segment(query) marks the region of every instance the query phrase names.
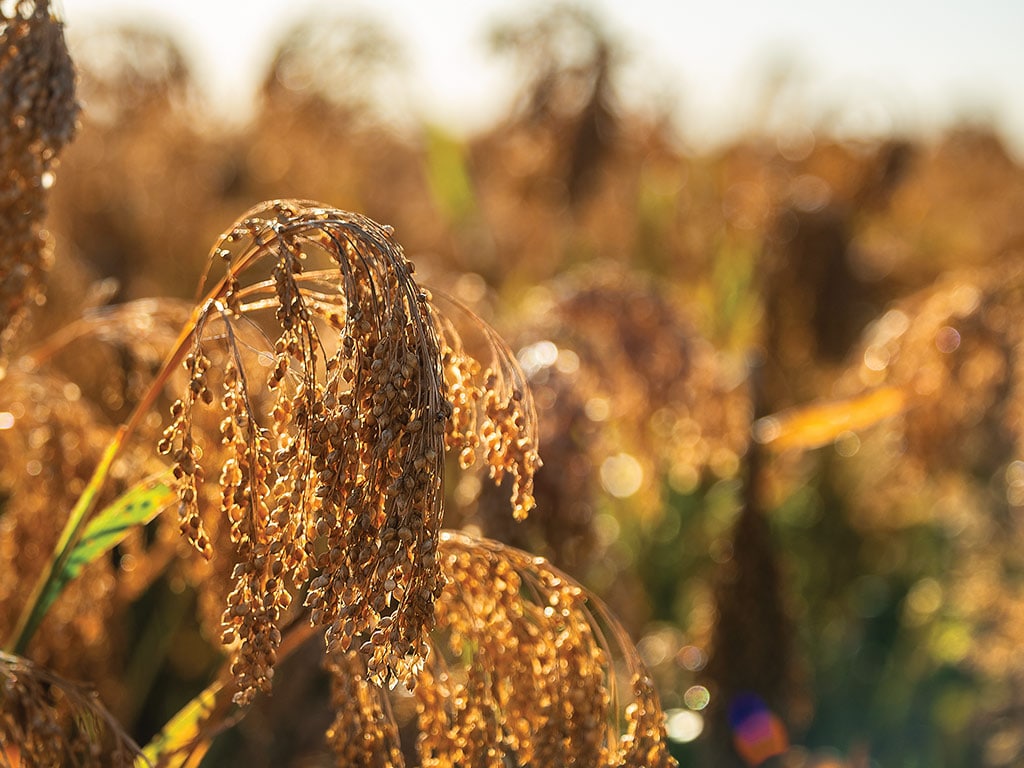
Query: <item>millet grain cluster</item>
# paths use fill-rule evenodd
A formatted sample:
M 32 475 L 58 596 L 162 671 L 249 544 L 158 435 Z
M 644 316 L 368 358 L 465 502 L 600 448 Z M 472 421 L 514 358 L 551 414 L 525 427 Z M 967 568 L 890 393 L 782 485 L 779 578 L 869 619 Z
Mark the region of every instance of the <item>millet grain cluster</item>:
M 191 352 L 183 359 L 189 385 L 172 409 L 172 420 L 159 447 L 176 462 L 182 534 L 206 557 L 214 556 L 199 502 L 206 453 L 220 452 L 220 518 L 229 520 L 234 553 L 233 585 L 222 621 L 224 643 L 232 648 L 239 703 L 248 703 L 257 690 L 269 689 L 283 622 L 294 595 L 302 593 L 313 625 L 323 628 L 328 652 L 358 649 L 372 683 L 412 687 L 427 651 L 426 634 L 434 625 L 434 604 L 444 585 L 437 558 L 446 444 L 461 451 L 465 462 L 479 448 L 496 477 L 513 474 L 518 515 L 532 507 L 531 478 L 539 459 L 522 413 L 533 411 L 521 391 L 502 392 L 492 371 L 465 357 L 450 324 L 439 322 L 429 294 L 414 282 L 413 269 L 388 229 L 362 217 L 305 202 L 278 201 L 253 210 L 221 238 L 213 252 L 228 271 L 197 314 Z M 192 413 L 201 404 L 222 409 L 219 446 L 204 445 L 192 427 Z M 241 341 L 241 326 L 259 322 L 270 308 L 275 316 L 261 327 L 267 348 L 256 355 L 264 370 L 254 371 L 250 343 Z M 243 285 L 251 268 L 270 261 L 271 279 Z M 308 269 L 309 261 L 327 259 L 329 269 Z M 445 373 L 464 372 L 446 383 Z

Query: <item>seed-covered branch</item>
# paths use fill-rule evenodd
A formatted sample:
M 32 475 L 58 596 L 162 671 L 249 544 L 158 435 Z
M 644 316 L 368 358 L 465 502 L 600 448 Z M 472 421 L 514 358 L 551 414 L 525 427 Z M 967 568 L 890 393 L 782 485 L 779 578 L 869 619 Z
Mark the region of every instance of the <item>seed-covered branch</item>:
M 174 460 L 180 503 L 179 521 L 183 535 L 206 558 L 218 556 L 203 491 L 206 471 L 216 469 L 219 479 L 219 520 L 228 521 L 235 565 L 223 625 L 223 642 L 232 648 L 240 704 L 270 686 L 284 619 L 294 596 L 302 594 L 313 625 L 323 628 L 330 653 L 358 649 L 374 684 L 412 683 L 427 651 L 426 633 L 433 625 L 433 605 L 444 584 L 437 559 L 446 445 L 481 446 L 495 471 L 516 476 L 515 511 L 524 515 L 531 505 L 530 480 L 537 463 L 532 412 L 528 392 L 498 386 L 498 373 L 487 373 L 483 380 L 451 376 L 452 370 L 486 370 L 464 352 L 453 323 L 442 320 L 389 228 L 354 214 L 303 201 L 276 201 L 255 207 L 218 240 L 210 260 L 225 267 L 225 276 L 209 290 L 182 349 L 188 384 L 175 404 L 159 449 Z M 197 427 L 197 414 L 205 408 L 221 411 L 217 440 Z M 455 397 L 473 403 L 473 414 L 461 418 L 458 436 L 452 426 Z
M 439 550 L 448 584 L 437 603 L 438 644 L 415 691 L 418 700 L 421 735 L 417 745 L 423 766 L 461 764 L 478 766 L 531 765 L 626 766 L 674 766 L 667 749 L 662 711 L 650 680 L 630 639 L 598 600 L 543 559 L 490 540 L 475 539 L 453 532 L 444 532 Z M 620 673 L 632 690 L 620 691 Z

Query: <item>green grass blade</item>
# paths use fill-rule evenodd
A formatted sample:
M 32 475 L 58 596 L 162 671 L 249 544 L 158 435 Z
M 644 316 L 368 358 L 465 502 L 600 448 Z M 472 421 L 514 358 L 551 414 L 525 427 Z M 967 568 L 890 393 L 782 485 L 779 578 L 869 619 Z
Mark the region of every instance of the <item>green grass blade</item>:
M 211 735 L 208 725 L 215 720 L 222 718 L 230 703 L 222 680 L 217 680 L 186 704 L 143 749 L 143 756 L 136 761 L 136 768 L 144 768 L 148 765 L 159 766 L 172 764 L 183 766 L 198 766 L 209 747 L 215 734 L 219 729 L 214 728 Z
M 86 527 L 81 539 L 72 551 L 61 573 L 57 575 L 41 602 L 44 613 L 66 584 L 76 578 L 85 566 L 101 557 L 123 541 L 133 528 L 147 524 L 178 498 L 175 493 L 166 483 L 150 480 L 135 486 L 97 514 Z
M 111 504 L 97 513 L 86 526 L 77 541 L 64 557 L 56 558 L 55 565 L 28 614 L 16 645 L 22 649 L 65 586 L 80 574 L 85 566 L 101 557 L 122 541 L 134 527 L 146 524 L 177 499 L 176 495 L 164 481 L 167 477 L 145 480 L 130 489 Z
M 217 679 L 183 707 L 143 749 L 143 756 L 137 759 L 136 768 L 175 766 L 179 768 L 199 768 L 201 761 L 218 735 L 235 724 L 244 714 L 245 710 L 234 706 L 233 697 L 238 689 L 225 667 Z M 286 630 L 278 651 L 278 662 L 288 657 L 320 632 L 307 619 L 293 622 Z

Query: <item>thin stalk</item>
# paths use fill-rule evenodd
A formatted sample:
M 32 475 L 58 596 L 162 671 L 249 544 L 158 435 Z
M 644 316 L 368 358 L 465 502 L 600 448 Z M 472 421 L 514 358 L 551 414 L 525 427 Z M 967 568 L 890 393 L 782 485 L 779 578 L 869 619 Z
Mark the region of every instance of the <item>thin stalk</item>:
M 179 335 L 158 373 L 128 418 L 118 429 L 116 434 L 106 448 L 88 483 L 72 509 L 52 555 L 34 587 L 11 636 L 4 649 L 21 656 L 45 615 L 40 608 L 40 600 L 64 569 L 94 511 L 113 464 L 120 456 L 128 441 L 153 407 L 164 386 L 185 355 L 198 324 L 225 290 L 229 280 L 248 267 L 254 258 L 263 254 L 267 243 L 257 239 L 253 247 L 233 263 L 224 275 L 195 309 Z

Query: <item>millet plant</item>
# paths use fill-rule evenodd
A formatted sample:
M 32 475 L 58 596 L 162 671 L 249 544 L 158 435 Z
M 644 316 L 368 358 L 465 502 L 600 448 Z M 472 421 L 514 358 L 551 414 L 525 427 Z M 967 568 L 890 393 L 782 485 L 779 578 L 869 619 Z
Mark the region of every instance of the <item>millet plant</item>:
M 442 529 L 446 455 L 464 468 L 480 462 L 509 489 L 514 517 L 524 518 L 534 505 L 532 476 L 540 464 L 531 394 L 516 359 L 497 335 L 457 302 L 423 288 L 390 227 L 312 201 L 276 200 L 251 208 L 216 241 L 194 306 L 165 301 L 137 302 L 95 313 L 34 347 L 25 340 L 24 319 L 40 298 L 49 249 L 42 225 L 56 155 L 72 136 L 76 112 L 73 68 L 48 1 L 0 4 L 0 160 L 4 172 L 0 213 L 0 382 L 0 621 L 6 641 L 0 657 L 0 766 L 199 765 L 215 736 L 243 718 L 257 696 L 270 693 L 277 666 L 315 634 L 321 634 L 335 715 L 325 737 L 338 765 L 509 766 L 671 766 L 658 698 L 631 641 L 600 601 L 548 563 L 505 545 Z M 227 657 L 221 674 L 141 749 L 88 686 L 57 673 L 113 637 L 113 619 L 168 567 L 177 568 L 199 593 L 200 621 L 207 637 L 219 638 Z M 136 362 L 147 361 L 153 376 L 129 395 L 131 413 L 116 429 L 106 425 L 90 394 L 50 363 L 61 350 L 80 343 L 116 349 Z M 483 340 L 482 353 L 471 353 L 458 331 L 467 324 Z M 138 560 L 130 575 L 110 564 L 115 549 Z M 154 415 L 167 407 L 171 418 L 162 431 Z M 176 526 L 187 548 L 165 534 Z

